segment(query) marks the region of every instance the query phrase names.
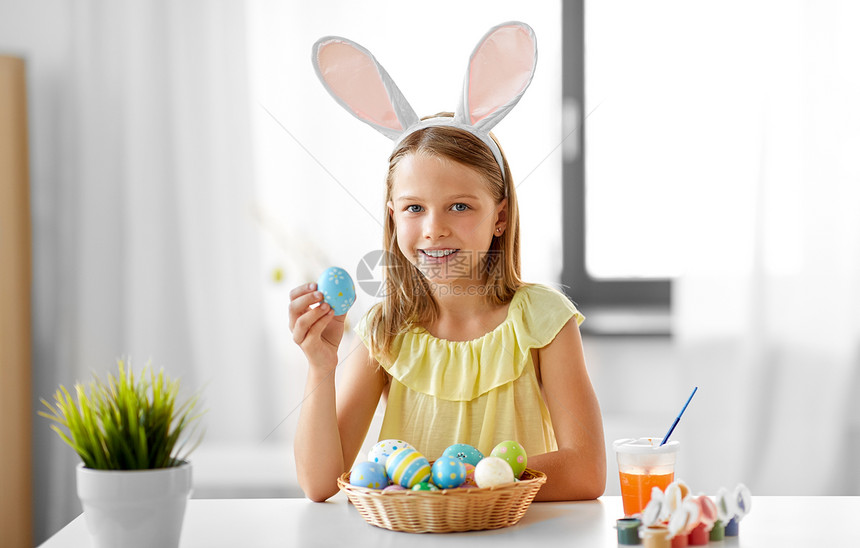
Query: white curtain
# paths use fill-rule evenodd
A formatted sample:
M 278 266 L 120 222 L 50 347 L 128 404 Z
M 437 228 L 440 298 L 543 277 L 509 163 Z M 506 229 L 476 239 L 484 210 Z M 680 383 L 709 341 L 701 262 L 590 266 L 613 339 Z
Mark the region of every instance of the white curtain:
M 254 186 L 244 2 L 76 0 L 52 16 L 68 17 L 67 40 L 52 71 L 45 71 L 36 62 L 32 83 L 36 141 L 48 141 L 56 154 L 48 159 L 41 148 L 34 150 L 35 316 L 35 396 L 48 398 L 56 388 L 114 370 L 116 358 L 129 355 L 139 368 L 147 361 L 180 379 L 186 393 L 203 390 L 207 442 L 263 439 L 274 414 L 267 406 L 278 397 L 262 324 L 262 279 L 258 254 L 259 230 L 253 217 Z M 76 458 L 40 418 L 35 425 L 35 495 L 37 538 L 56 531 L 80 512 L 73 481 Z
M 758 3 L 742 16 L 750 19 L 749 34 L 725 38 L 745 45 L 745 57 L 730 60 L 737 76 L 733 84 L 746 96 L 748 115 L 736 126 L 737 141 L 709 151 L 710 161 L 700 166 L 691 191 L 686 273 L 675 285 L 675 332 L 686 361 L 684 379 L 703 388 L 691 410 L 699 425 L 687 423 L 686 453 L 693 469 L 708 470 L 715 484 L 698 486 L 707 492 L 742 481 L 758 494 L 860 494 L 860 472 L 856 457 L 860 444 L 860 409 L 856 395 L 860 388 L 860 108 L 860 35 L 856 31 L 860 6 L 847 0 L 822 2 L 803 1 Z M 720 104 L 710 104 L 702 112 L 720 112 Z

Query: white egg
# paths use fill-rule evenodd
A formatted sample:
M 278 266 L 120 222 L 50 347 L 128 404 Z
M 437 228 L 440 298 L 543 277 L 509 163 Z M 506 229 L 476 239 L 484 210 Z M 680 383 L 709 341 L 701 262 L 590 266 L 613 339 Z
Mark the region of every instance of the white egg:
M 474 476 L 476 484 L 482 488 L 495 486 L 514 482 L 514 474 L 510 465 L 503 459 L 491 456 L 483 459 L 476 464 Z

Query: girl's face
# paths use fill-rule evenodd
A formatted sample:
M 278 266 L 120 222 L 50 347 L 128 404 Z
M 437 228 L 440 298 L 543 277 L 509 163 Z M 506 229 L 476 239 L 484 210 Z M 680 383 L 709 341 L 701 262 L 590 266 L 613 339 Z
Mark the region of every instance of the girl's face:
M 408 260 L 419 269 L 430 282 L 436 284 L 450 284 L 455 281 L 482 282 L 484 278 L 482 267 L 493 237 L 504 233 L 506 217 L 506 199 L 497 205 L 483 178 L 476 170 L 446 158 L 419 154 L 411 154 L 399 160 L 394 175 L 391 198 L 387 205 L 395 224 L 399 249 Z

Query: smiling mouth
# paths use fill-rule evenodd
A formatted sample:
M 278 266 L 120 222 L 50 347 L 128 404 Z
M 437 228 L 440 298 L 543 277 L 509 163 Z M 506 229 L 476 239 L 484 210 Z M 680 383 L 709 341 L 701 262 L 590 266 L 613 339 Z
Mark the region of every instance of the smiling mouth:
M 459 249 L 419 249 L 418 254 L 424 264 L 437 264 L 446 263 L 456 257 Z
M 420 254 L 429 259 L 438 260 L 443 260 L 448 258 L 453 255 L 459 251 L 458 249 L 432 250 L 419 249 Z

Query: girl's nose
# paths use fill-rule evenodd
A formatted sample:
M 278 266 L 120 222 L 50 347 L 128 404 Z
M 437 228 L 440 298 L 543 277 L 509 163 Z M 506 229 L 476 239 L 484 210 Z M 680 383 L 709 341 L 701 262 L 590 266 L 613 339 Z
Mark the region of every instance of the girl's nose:
M 425 239 L 434 240 L 449 235 L 449 230 L 446 224 L 440 217 L 440 215 L 433 213 L 431 213 L 426 216 L 424 226 L 424 235 Z

